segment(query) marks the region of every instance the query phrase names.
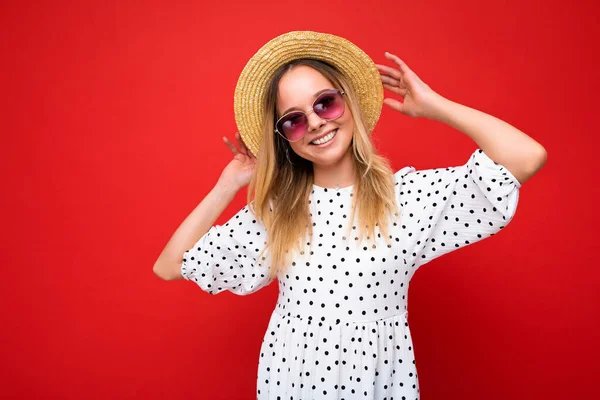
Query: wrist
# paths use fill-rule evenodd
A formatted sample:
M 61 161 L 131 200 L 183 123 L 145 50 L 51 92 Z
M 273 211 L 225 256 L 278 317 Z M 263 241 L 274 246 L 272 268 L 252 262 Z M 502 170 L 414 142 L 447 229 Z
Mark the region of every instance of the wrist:
M 217 192 L 220 196 L 227 197 L 234 197 L 240 189 L 238 186 L 230 182 L 219 179 L 213 189 L 213 191 Z
M 427 113 L 426 118 L 444 123 L 447 123 L 452 113 L 453 102 L 450 100 L 436 93 L 431 103 L 430 111 Z

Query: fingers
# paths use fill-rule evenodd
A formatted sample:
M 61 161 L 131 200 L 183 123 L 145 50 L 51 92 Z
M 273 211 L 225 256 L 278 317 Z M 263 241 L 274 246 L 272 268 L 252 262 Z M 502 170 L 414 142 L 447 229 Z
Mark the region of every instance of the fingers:
M 240 148 L 238 149 L 227 137 L 223 136 L 223 140 L 232 152 L 235 157 L 238 153 L 243 154 L 252 158 L 256 158 L 253 153 L 249 150 L 243 141 L 239 132 L 236 132 L 234 136 L 235 136 Z
M 223 136 L 223 140 L 232 152 L 234 156 L 239 152 L 239 151 L 236 146 L 232 143 L 231 143 L 227 137 Z
M 386 52 L 385 53 L 385 54 L 387 58 L 392 60 L 393 61 L 399 66 L 401 71 L 403 72 L 407 72 L 409 69 L 408 67 L 400 58 L 393 54 Z
M 405 98 L 408 92 L 408 88 L 400 88 L 396 86 L 392 86 L 384 83 L 383 86 L 384 88 L 389 90 Z
M 406 85 L 402 83 L 404 75 L 410 71 L 407 65 L 398 57 L 390 53 L 386 52 L 385 54 L 388 59 L 390 59 L 399 66 L 399 69 L 393 68 L 385 65 L 379 64 L 375 64 L 382 77 L 382 81 L 389 84 L 393 86 L 406 87 Z
M 250 153 L 247 148 L 241 137 L 240 133 L 238 132 L 236 132 L 236 138 L 238 142 L 240 145 L 240 151 L 244 154 L 248 155 Z
M 388 105 L 391 108 L 396 111 L 402 112 L 403 107 L 403 103 L 400 102 L 394 99 L 387 98 L 385 99 L 384 100 L 384 104 Z
M 386 75 L 394 79 L 399 80 L 401 79 L 403 75 L 402 72 L 394 68 L 384 65 L 379 64 L 375 64 L 377 68 L 382 76 Z
M 402 79 L 399 80 L 392 78 L 386 75 L 381 75 L 381 78 L 384 85 L 387 84 L 393 86 L 400 87 Z
M 384 88 L 389 90 L 404 97 L 405 97 L 408 91 L 408 87 L 403 81 L 403 77 L 399 79 L 395 79 L 387 75 L 381 75 L 382 82 Z

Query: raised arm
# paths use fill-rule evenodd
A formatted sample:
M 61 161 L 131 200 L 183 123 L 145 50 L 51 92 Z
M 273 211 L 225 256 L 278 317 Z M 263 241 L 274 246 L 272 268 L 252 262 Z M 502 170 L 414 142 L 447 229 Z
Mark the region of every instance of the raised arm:
M 184 252 L 188 250 L 202 237 L 206 234 L 233 199 L 238 191 L 249 183 L 256 165 L 256 159 L 243 142 L 240 135 L 236 133 L 236 138 L 239 144 L 239 149 L 223 135 L 223 140 L 232 152 L 234 157 L 224 169 L 216 185 L 200 203 L 182 223 L 175 232 L 154 264 L 153 271 L 157 276 L 165 280 L 182 279 L 180 269 L 182 264 Z
M 237 193 L 238 189 L 229 185 L 225 182 L 219 181 L 200 203 L 188 216 L 177 229 L 154 264 L 153 271 L 159 278 L 167 280 L 183 279 L 180 272 L 183 254 L 195 244 L 213 225 L 218 218 L 231 202 Z
M 445 98 L 433 90 L 396 55 L 386 53 L 386 57 L 394 62 L 399 67 L 395 69 L 384 65 L 376 64 L 381 76 L 384 88 L 400 95 L 404 98 L 403 102 L 389 98 L 384 98 L 384 104 L 396 111 L 414 118 L 424 117 L 444 123 L 469 136 L 489 158 L 502 165 L 522 184 L 526 182 L 542 168 L 547 159 L 547 153 L 544 147 L 526 134 L 508 123 L 488 114 L 470 107 L 465 106 Z

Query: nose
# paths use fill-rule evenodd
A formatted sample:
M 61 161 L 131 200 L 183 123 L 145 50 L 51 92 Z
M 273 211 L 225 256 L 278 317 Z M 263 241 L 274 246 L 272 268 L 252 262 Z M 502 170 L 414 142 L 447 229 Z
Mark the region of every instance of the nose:
M 328 122 L 321 118 L 312 110 L 307 114 L 308 126 L 308 132 L 312 132 L 319 129 L 321 126 L 327 123 Z

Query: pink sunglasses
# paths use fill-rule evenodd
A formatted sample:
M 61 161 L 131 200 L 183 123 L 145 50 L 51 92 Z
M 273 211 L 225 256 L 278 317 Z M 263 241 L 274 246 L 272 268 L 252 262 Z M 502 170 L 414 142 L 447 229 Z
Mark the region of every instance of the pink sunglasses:
M 327 121 L 334 120 L 342 116 L 345 110 L 345 104 L 343 96 L 346 92 L 335 89 L 331 89 L 322 93 L 314 102 L 309 113 L 314 111 L 319 117 Z M 308 114 L 301 111 L 293 111 L 284 115 L 276 122 L 274 131 L 278 133 L 287 140 L 291 142 L 297 141 L 303 138 L 308 129 Z

